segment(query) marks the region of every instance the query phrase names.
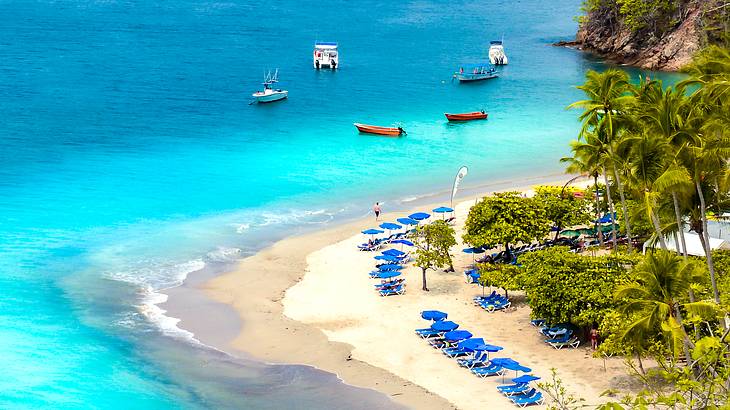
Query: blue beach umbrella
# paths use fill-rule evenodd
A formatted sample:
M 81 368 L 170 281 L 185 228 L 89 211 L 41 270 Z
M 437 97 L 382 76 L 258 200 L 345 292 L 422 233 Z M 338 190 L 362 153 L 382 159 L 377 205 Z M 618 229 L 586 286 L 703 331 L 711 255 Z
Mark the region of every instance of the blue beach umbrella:
M 484 248 L 478 247 L 471 247 L 463 249 L 463 252 L 468 254 L 472 254 L 473 262 L 474 264 L 475 260 L 475 254 L 480 254 L 485 252 Z
M 395 249 L 390 249 L 380 252 L 385 255 L 389 255 L 399 257 L 405 255 L 405 252 L 400 251 Z
M 408 246 L 414 246 L 414 243 L 408 240 L 404 239 L 398 239 L 391 242 L 392 243 L 402 244 Z
M 432 210 L 434 213 L 438 213 L 442 214 L 442 219 L 445 219 L 445 215 L 446 213 L 450 213 L 454 211 L 453 209 L 448 207 L 442 206 L 443 207 L 439 207 Z
M 374 257 L 374 259 L 379 260 L 384 260 L 390 262 L 398 262 L 400 259 L 398 257 L 391 255 L 386 255 L 378 255 Z
M 378 272 L 375 276 L 375 278 L 382 279 L 388 279 L 396 277 L 401 275 L 401 272 L 395 271 L 386 271 L 382 272 Z
M 410 218 L 397 218 L 397 220 L 396 221 L 404 225 L 418 225 L 418 221 L 415 220 Z
M 379 225 L 381 229 L 382 228 L 388 230 L 397 230 L 402 228 L 402 226 L 397 224 L 388 222 L 385 222 Z
M 414 220 L 419 221 L 427 219 L 430 217 L 430 214 L 423 212 L 419 212 L 409 215 L 409 219 L 410 218 Z
M 426 320 L 439 321 L 446 319 L 448 317 L 447 313 L 436 310 L 427 310 L 421 312 L 421 317 Z
M 382 233 L 384 233 L 384 231 L 376 229 L 366 229 L 368 230 L 363 230 L 362 233 L 368 235 L 374 235 Z
M 484 342 L 483 338 L 470 338 L 461 341 L 458 343 L 458 347 L 469 350 L 473 350 L 474 347 L 484 344 Z
M 387 271 L 391 271 L 402 270 L 403 268 L 403 266 L 402 265 L 392 264 L 385 264 L 387 265 L 382 265 L 377 269 L 382 272 Z
M 460 340 L 468 339 L 472 337 L 472 333 L 468 331 L 464 330 L 454 330 L 448 332 L 444 334 L 444 338 L 448 341 L 453 342 L 462 341 Z
M 487 352 L 487 359 L 489 359 L 489 353 L 493 353 L 496 352 L 503 350 L 503 347 L 494 345 L 488 344 L 485 344 L 487 343 L 475 346 L 472 350 L 477 351 L 482 351 Z
M 432 329 L 441 332 L 446 332 L 451 331 L 456 329 L 460 326 L 452 321 L 435 321 L 431 326 Z
M 515 383 L 528 383 L 533 381 L 540 380 L 540 377 L 532 375 L 527 374 L 511 379 Z

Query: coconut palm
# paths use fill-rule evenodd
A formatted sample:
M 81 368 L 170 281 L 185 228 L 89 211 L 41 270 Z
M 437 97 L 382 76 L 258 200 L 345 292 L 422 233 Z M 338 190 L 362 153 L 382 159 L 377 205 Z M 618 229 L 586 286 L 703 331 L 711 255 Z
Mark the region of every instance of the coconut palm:
M 586 73 L 586 81 L 583 85 L 576 87 L 586 93 L 587 99 L 573 103 L 567 108 L 583 108 L 583 112 L 579 117 L 583 124 L 581 135 L 592 129 L 599 134 L 604 134 L 606 138 L 608 153 L 606 157 L 609 161 L 603 164 L 612 171 L 621 200 L 627 235 L 629 239 L 629 253 L 632 249 L 631 232 L 628 209 L 624 192 L 624 188 L 615 163 L 616 157 L 614 146 L 620 138 L 620 129 L 622 125 L 622 118 L 629 106 L 633 97 L 628 94 L 629 88 L 629 79 L 627 74 L 623 71 L 615 69 L 610 69 L 600 73 L 590 70 Z
M 689 290 L 691 284 L 697 280 L 697 271 L 691 262 L 686 262 L 671 252 L 661 250 L 647 254 L 642 262 L 632 271 L 634 282 L 618 287 L 613 296 L 618 301 L 623 312 L 636 318 L 625 329 L 622 337 L 629 341 L 659 332 L 663 334 L 676 357 L 680 354 L 682 347 L 690 364 L 689 348 L 692 344 L 682 324 L 682 312 L 708 319 L 717 317 L 717 304 L 710 302 L 681 302 Z
M 630 146 L 628 161 L 628 183 L 636 188 L 639 195 L 643 199 L 649 221 L 652 223 L 658 240 L 663 250 L 668 250 L 662 229 L 657 209 L 660 193 L 655 190 L 654 186 L 655 182 L 665 171 L 669 149 L 669 143 L 662 137 L 657 137 L 644 132 L 640 135 L 623 139 L 622 144 Z
M 571 148 L 574 154 L 572 158 L 563 159 L 560 161 L 572 163 L 568 166 L 569 171 L 571 166 L 576 167 L 580 164 L 586 171 L 594 175 L 594 181 L 596 193 L 596 212 L 599 220 L 600 207 L 598 203 L 598 192 L 597 179 L 599 172 L 603 175 L 606 188 L 606 192 L 608 205 L 611 216 L 613 243 L 613 249 L 616 250 L 617 244 L 616 238 L 617 232 L 614 215 L 615 211 L 609 187 L 610 187 L 605 163 L 607 162 L 608 148 L 605 141 L 592 131 L 587 131 L 583 133 L 583 141 L 571 141 Z M 597 231 L 602 239 L 602 233 L 600 233 L 600 229 L 596 226 Z

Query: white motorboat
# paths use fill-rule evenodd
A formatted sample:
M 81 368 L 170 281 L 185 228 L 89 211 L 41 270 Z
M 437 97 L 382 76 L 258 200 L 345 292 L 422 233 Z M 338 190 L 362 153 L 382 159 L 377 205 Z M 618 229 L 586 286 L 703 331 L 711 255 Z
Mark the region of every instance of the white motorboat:
M 328 68 L 333 70 L 337 68 L 339 64 L 339 56 L 337 48 L 338 46 L 336 42 L 316 42 L 314 47 L 313 58 L 313 65 L 315 69 Z
M 288 98 L 288 90 L 275 89 L 271 86 L 278 82 L 278 68 L 272 76 L 271 72 L 266 74 L 263 84 L 264 86 L 264 90 L 253 93 L 252 96 L 257 103 L 268 103 L 282 100 Z
M 490 63 L 494 65 L 508 65 L 508 59 L 505 53 L 503 46 L 503 41 L 490 41 L 489 55 Z

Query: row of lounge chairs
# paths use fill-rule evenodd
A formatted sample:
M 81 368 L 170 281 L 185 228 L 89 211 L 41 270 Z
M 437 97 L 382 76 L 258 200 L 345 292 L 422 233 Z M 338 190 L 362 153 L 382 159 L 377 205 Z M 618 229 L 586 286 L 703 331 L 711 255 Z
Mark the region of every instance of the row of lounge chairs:
M 398 232 L 400 233 L 395 233 L 385 238 L 378 238 L 374 240 L 358 245 L 358 249 L 361 251 L 375 251 L 382 248 L 385 245 L 389 244 L 393 241 L 406 238 L 407 232 Z
M 503 310 L 511 306 L 511 303 L 507 297 L 501 295 L 496 293 L 494 290 L 490 295 L 484 296 L 477 296 L 473 298 L 474 304 L 489 312 L 494 312 L 499 310 Z
M 542 404 L 544 400 L 542 393 L 529 385 L 531 381 L 538 380 L 540 377 L 529 375 L 530 369 L 509 358 L 489 358 L 490 353 L 501 351 L 502 347 L 486 343 L 483 338 L 474 338 L 470 332 L 463 330 L 458 330 L 459 325 L 453 322 L 445 320 L 449 316 L 445 313 L 438 311 L 422 311 L 421 315 L 423 319 L 432 321 L 430 327 L 415 330 L 417 335 L 428 342 L 431 346 L 439 350 L 447 357 L 456 359 L 458 365 L 468 370 L 473 374 L 481 378 L 500 375 L 504 376 L 508 371 L 522 372 L 526 374 L 512 379 L 513 384 L 505 384 L 497 386 L 497 390 L 504 395 L 514 404 L 520 407 L 526 407 L 530 405 Z
M 547 325 L 544 319 L 536 319 L 531 321 L 531 324 L 536 327 L 541 334 L 546 337 L 545 342 L 552 347 L 559 350 L 565 347 L 577 348 L 580 344 L 580 340 L 575 336 L 573 330 L 569 324 L 561 324 L 553 326 Z
M 380 283 L 375 284 L 374 287 L 380 296 L 386 296 L 401 295 L 405 294 L 406 288 L 405 278 L 399 278 L 400 272 L 411 259 L 408 253 L 394 249 L 388 249 L 375 256 L 375 269 L 369 273 L 370 278 L 375 279 L 381 279 Z

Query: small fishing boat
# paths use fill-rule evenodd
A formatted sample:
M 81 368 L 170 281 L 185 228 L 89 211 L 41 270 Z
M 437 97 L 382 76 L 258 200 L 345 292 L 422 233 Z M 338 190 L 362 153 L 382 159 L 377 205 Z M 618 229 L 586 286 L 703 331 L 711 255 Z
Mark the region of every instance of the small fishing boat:
M 335 70 L 339 64 L 338 45 L 336 42 L 316 42 L 314 47 L 313 58 L 313 65 L 315 69 L 328 68 Z
M 491 41 L 489 51 L 489 57 L 491 64 L 496 65 L 508 65 L 508 59 L 505 53 L 503 46 L 503 41 Z
M 483 111 L 479 111 L 475 112 L 465 113 L 461 113 L 455 114 L 445 113 L 446 118 L 450 121 L 466 121 L 486 119 L 488 118 L 488 114 Z
M 488 65 L 475 65 L 471 66 L 464 66 L 460 67 L 459 71 L 454 74 L 454 78 L 458 79 L 461 82 L 473 82 L 480 81 L 497 78 L 498 76 L 495 68 Z
M 278 82 L 278 68 L 272 76 L 271 72 L 266 74 L 263 82 L 264 90 L 253 93 L 252 96 L 257 103 L 268 103 L 282 100 L 288 98 L 288 91 L 286 90 L 272 88 L 272 85 Z
M 400 136 L 406 134 L 404 129 L 400 127 L 386 127 L 369 125 L 357 123 L 354 123 L 354 126 L 362 133 L 390 136 Z

